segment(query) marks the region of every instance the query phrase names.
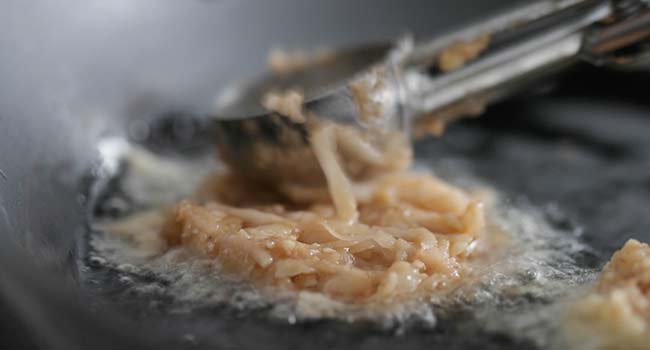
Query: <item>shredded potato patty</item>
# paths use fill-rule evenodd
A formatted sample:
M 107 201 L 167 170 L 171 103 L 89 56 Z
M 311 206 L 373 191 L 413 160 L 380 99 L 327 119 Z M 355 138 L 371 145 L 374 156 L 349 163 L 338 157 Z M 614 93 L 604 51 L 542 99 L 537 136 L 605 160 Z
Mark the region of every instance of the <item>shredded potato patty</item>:
M 610 261 L 604 268 L 601 276 L 592 292 L 583 299 L 574 305 L 569 315 L 569 329 L 572 334 L 571 340 L 575 349 L 650 349 L 648 341 L 650 337 L 650 245 L 631 239 L 618 251 L 613 255 Z
M 277 287 L 289 290 L 321 293 L 334 300 L 350 303 L 386 302 L 414 297 L 422 292 L 429 294 L 447 289 L 468 272 L 466 264 L 484 227 L 482 203 L 469 194 L 429 175 L 407 172 L 412 152 L 405 134 L 395 130 L 382 129 L 372 123 L 363 128 L 329 122 L 304 109 L 304 96 L 297 88 L 284 91 L 269 91 L 259 102 L 269 110 L 303 124 L 308 132 L 309 145 L 300 149 L 297 157 L 291 151 L 263 144 L 255 152 L 255 165 L 273 169 L 255 174 L 234 174 L 213 179 L 193 201 L 186 200 L 178 204 L 161 231 L 169 246 L 184 245 L 219 261 L 225 270 L 264 287 Z M 352 88 L 363 120 L 381 112 L 369 96 L 384 86 L 380 79 Z M 291 70 L 307 59 L 275 54 L 272 72 Z M 318 164 L 302 170 L 314 157 Z M 246 183 L 247 179 L 263 179 Z
M 430 176 L 410 173 L 401 173 L 383 176 L 364 186 L 365 195 L 357 195 L 359 216 L 354 220 L 337 216 L 335 207 L 328 203 L 318 203 L 299 209 L 290 210 L 281 205 L 271 205 L 241 208 L 214 201 L 200 204 L 184 201 L 177 205 L 173 215 L 163 229 L 164 238 L 172 245 L 184 244 L 218 260 L 226 270 L 253 281 L 262 286 L 275 286 L 297 291 L 321 292 L 334 299 L 349 302 L 381 302 L 413 296 L 421 291 L 438 291 L 450 286 L 464 274 L 463 263 L 470 256 L 483 227 L 483 213 L 481 203 L 473 199 L 466 193 Z M 229 192 L 238 191 L 232 182 L 226 181 Z

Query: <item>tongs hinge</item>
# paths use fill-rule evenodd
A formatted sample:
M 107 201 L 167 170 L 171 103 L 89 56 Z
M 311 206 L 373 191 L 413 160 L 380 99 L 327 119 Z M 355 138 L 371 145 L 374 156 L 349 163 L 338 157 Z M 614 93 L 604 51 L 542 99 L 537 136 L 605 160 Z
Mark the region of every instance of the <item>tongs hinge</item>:
M 617 1 L 613 3 L 613 13 L 607 18 L 591 27 L 587 33 L 582 50 L 586 59 L 596 64 L 612 64 L 621 65 L 633 63 L 648 53 L 650 46 L 650 3 L 646 1 L 631 1 Z

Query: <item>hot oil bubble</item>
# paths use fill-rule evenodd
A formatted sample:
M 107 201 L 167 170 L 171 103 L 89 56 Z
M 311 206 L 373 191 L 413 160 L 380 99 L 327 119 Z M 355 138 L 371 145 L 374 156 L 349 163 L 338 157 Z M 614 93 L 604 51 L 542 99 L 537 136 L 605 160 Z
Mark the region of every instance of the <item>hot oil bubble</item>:
M 92 267 L 97 268 L 105 266 L 107 264 L 107 260 L 105 258 L 98 256 L 90 256 L 88 259 L 88 264 Z

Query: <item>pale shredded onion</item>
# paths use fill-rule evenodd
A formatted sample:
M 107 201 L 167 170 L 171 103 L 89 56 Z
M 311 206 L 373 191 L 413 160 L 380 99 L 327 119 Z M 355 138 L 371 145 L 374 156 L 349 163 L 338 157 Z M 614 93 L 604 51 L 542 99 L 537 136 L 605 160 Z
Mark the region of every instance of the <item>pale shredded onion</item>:
M 336 136 L 334 127 L 330 125 L 326 125 L 313 132 L 311 138 L 312 147 L 325 175 L 329 192 L 340 219 L 351 222 L 358 218 L 357 205 L 356 200 L 352 192 L 350 183 L 345 174 L 339 162 L 336 158 Z

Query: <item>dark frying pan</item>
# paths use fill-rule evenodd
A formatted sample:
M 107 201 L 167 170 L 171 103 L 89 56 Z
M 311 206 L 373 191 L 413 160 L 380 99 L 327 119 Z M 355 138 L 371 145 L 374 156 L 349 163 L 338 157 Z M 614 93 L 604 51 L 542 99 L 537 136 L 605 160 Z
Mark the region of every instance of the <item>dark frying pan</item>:
M 155 117 L 171 110 L 205 110 L 210 108 L 215 90 L 231 81 L 260 73 L 267 50 L 275 44 L 291 47 L 333 46 L 391 38 L 408 31 L 422 36 L 441 33 L 517 2 L 513 1 L 368 1 L 303 2 L 298 0 L 269 2 L 213 1 L 91 1 L 63 0 L 59 2 L 8 0 L 0 14 L 0 348 L 196 348 L 377 348 L 528 348 L 531 344 L 480 329 L 464 330 L 461 314 L 431 330 L 413 328 L 399 336 L 364 325 L 352 326 L 338 322 L 322 322 L 293 326 L 253 314 L 239 315 L 225 312 L 167 317 L 156 315 L 123 315 L 112 308 L 93 303 L 78 282 L 78 267 L 84 260 L 75 246 L 84 229 L 90 173 L 97 159 L 96 142 L 105 135 L 136 135 L 134 120 Z M 435 163 L 447 155 L 468 160 L 475 174 L 515 197 L 524 196 L 540 207 L 554 206 L 548 217 L 558 226 L 583 227 L 584 238 L 597 252 L 582 263 L 597 267 L 630 236 L 650 241 L 650 136 L 650 108 L 647 89 L 650 76 L 644 72 L 626 73 L 581 67 L 559 78 L 561 88 L 550 94 L 528 95 L 490 109 L 485 117 L 453 126 L 443 140 L 427 139 L 416 144 L 417 157 Z M 195 146 L 171 127 L 162 127 L 174 145 Z M 159 147 L 169 147 L 164 138 L 144 140 Z

